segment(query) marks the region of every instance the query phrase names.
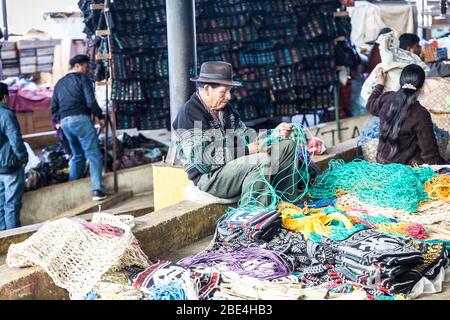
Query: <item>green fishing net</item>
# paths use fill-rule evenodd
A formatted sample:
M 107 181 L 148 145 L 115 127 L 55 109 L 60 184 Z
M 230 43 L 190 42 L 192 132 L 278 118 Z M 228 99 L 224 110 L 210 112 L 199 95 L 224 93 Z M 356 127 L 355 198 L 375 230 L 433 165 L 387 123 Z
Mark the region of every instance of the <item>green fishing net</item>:
M 309 191 L 311 197 L 321 199 L 328 199 L 335 198 L 340 194 L 351 194 L 357 197 L 361 201 L 374 205 L 406 210 L 409 212 L 416 212 L 420 202 L 429 200 L 428 196 L 424 189 L 424 183 L 436 175 L 430 167 L 413 167 L 400 164 L 387 164 L 371 163 L 360 160 L 356 160 L 346 164 L 343 160 L 332 160 L 329 164 L 329 168 L 321 176 L 317 178 L 314 184 Z

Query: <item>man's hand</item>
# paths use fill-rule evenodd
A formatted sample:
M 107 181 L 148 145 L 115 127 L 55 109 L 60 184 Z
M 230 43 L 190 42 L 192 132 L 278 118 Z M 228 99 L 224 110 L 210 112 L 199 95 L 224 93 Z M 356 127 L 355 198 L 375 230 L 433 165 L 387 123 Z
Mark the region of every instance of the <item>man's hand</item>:
M 378 83 L 379 84 L 384 86 L 386 81 L 386 74 L 383 69 L 383 68 L 379 67 L 381 68 L 378 68 L 376 72 L 377 72 L 376 75 L 377 75 Z
M 102 128 L 106 126 L 106 122 L 105 119 L 99 119 L 98 123 L 99 121 L 99 123 Z
M 263 140 L 259 140 L 251 143 L 247 146 L 249 150 L 249 154 L 262 153 L 270 153 L 270 147 L 264 147 L 262 146 Z
M 61 124 L 60 123 L 56 123 L 55 128 L 57 130 L 61 129 Z
M 290 134 L 292 131 L 292 124 L 284 123 L 280 123 L 275 129 L 275 135 L 278 137 L 284 138 L 288 138 Z

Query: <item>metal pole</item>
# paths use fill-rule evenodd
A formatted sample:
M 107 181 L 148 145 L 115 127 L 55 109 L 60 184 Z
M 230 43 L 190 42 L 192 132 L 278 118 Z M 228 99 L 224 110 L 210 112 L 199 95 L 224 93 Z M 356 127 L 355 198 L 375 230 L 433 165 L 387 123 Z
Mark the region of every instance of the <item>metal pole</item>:
M 4 31 L 3 29 L 4 40 L 8 40 L 9 36 L 8 26 L 7 17 L 7 2 L 6 0 L 2 0 L 2 7 L 3 21 L 3 25 Z
M 117 154 L 118 148 L 116 140 L 116 105 L 115 101 L 112 101 L 111 120 L 106 122 L 110 122 L 111 126 L 111 130 L 113 149 L 113 165 L 114 187 L 114 192 L 117 193 L 119 189 L 118 186 L 117 161 Z M 104 10 L 105 16 L 105 20 L 107 25 L 107 29 L 110 30 L 109 10 L 110 0 L 105 0 L 104 4 L 105 8 Z M 110 75 L 109 80 L 107 79 L 107 85 L 109 85 L 109 81 L 113 84 L 114 78 L 114 65 L 113 60 L 110 60 L 109 65 L 109 71 Z M 109 34 L 108 39 L 108 50 L 110 54 L 112 54 L 111 37 Z M 107 114 L 107 120 L 109 120 L 109 114 Z
M 338 136 L 338 140 L 340 144 L 342 141 L 342 137 L 340 121 L 339 112 L 339 101 L 338 88 L 338 84 L 336 83 L 334 87 L 334 102 L 335 114 L 335 118 Z
M 109 172 L 107 164 L 108 152 L 108 146 L 109 126 L 110 122 L 109 113 L 109 87 L 107 84 L 105 89 L 106 100 L 106 116 L 104 144 L 104 163 L 105 173 Z M 108 61 L 108 68 L 105 68 L 105 81 L 109 81 L 108 76 L 108 70 L 110 67 L 110 61 Z
M 166 0 L 167 26 L 168 50 L 169 74 L 170 102 L 170 120 L 172 124 L 183 104 L 188 100 L 194 89 L 193 83 L 189 79 L 189 71 L 193 70 L 195 74 L 197 70 L 196 37 L 195 14 L 195 0 Z M 173 162 L 175 157 L 174 133 L 172 133 L 171 145 L 169 151 L 168 160 Z

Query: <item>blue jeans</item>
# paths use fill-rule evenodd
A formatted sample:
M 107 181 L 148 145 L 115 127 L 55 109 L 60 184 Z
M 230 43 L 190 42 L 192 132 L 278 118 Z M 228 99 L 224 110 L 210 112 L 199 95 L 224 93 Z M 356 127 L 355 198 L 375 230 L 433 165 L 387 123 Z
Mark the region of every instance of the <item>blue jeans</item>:
M 93 191 L 97 190 L 104 191 L 104 187 L 102 184 L 102 167 L 103 157 L 100 148 L 95 128 L 90 118 L 86 115 L 78 115 L 74 116 L 69 116 L 62 119 L 61 124 L 64 133 L 68 141 L 72 153 L 72 157 L 70 161 L 70 169 L 69 180 L 76 180 L 84 177 L 86 159 L 89 160 L 91 183 L 91 190 Z
M 12 174 L 0 174 L 0 230 L 12 229 L 20 227 L 20 212 L 22 205 L 22 196 L 25 186 L 25 178 L 24 169 L 20 169 Z

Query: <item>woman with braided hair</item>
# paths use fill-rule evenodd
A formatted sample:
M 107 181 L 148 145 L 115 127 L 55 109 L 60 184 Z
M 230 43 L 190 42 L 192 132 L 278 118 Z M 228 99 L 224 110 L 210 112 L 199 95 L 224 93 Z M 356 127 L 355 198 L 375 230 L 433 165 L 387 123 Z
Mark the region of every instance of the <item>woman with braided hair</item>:
M 400 89 L 396 92 L 387 92 L 383 94 L 384 85 L 387 77 L 381 68 L 378 73 L 378 83 L 368 100 L 366 108 L 372 115 L 380 117 L 380 132 L 379 143 L 377 151 L 377 162 L 382 163 L 399 163 L 408 165 L 419 164 L 446 164 L 446 161 L 440 156 L 433 128 L 433 124 L 429 112 L 421 105 L 417 99 L 418 93 L 421 89 L 425 80 L 425 72 L 420 66 L 412 64 L 405 67 L 402 72 L 400 78 Z

